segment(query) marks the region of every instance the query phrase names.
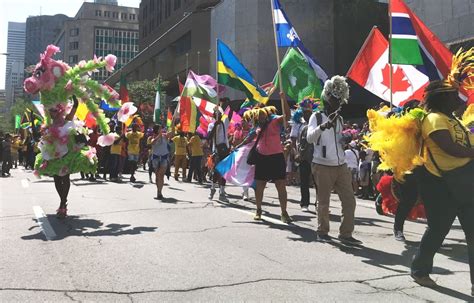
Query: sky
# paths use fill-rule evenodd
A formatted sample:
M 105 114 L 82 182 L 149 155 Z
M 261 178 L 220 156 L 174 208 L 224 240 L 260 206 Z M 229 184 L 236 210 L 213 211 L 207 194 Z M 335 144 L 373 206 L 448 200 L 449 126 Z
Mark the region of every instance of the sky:
M 25 22 L 28 16 L 47 15 L 64 14 L 73 18 L 85 0 L 0 0 L 0 53 L 6 53 L 7 47 L 8 22 Z M 6 57 L 0 54 L 0 90 L 5 88 L 5 72 Z M 118 0 L 118 4 L 124 6 L 135 7 L 139 7 L 140 0 Z M 93 2 L 89 0 L 88 2 Z

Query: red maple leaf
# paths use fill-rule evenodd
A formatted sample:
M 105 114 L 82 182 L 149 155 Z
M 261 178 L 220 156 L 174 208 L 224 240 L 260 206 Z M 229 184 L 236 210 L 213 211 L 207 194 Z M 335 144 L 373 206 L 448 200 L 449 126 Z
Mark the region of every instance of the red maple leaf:
M 392 87 L 393 93 L 394 94 L 397 92 L 405 92 L 411 85 L 407 79 L 406 81 L 406 75 L 403 70 L 402 68 L 394 66 L 393 69 Z M 387 63 L 385 67 L 384 67 L 382 71 L 383 79 L 382 84 L 388 88 L 389 90 L 390 86 L 390 65 Z

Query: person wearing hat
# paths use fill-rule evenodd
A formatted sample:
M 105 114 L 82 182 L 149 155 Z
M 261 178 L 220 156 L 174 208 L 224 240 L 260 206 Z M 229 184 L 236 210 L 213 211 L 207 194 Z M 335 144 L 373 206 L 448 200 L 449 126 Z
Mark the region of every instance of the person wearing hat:
M 331 192 L 335 189 L 342 204 L 342 213 L 338 239 L 343 243 L 350 245 L 359 245 L 363 243 L 352 236 L 354 229 L 354 217 L 356 202 L 353 190 L 351 174 L 346 163 L 344 150 L 343 119 L 339 115 L 342 108 L 343 104 L 347 103 L 349 96 L 349 87 L 344 77 L 340 76 L 335 76 L 325 82 L 324 88 L 322 94 L 322 98 L 324 106 L 324 111 L 312 114 L 308 126 L 307 141 L 314 144 L 314 151 L 312 161 L 312 168 L 313 174 L 316 180 L 318 193 L 317 198 L 317 203 L 318 225 L 317 229 L 318 239 L 322 242 L 333 241 L 329 234 L 329 207 Z

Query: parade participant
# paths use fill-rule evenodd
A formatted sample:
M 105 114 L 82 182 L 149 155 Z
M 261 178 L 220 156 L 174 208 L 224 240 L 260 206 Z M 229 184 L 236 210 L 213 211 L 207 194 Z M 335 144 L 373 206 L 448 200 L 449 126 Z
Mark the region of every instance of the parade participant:
M 127 133 L 125 137 L 127 143 L 128 142 L 127 150 L 131 173 L 130 182 L 135 182 L 136 180 L 134 175 L 138 165 L 139 156 L 140 152 L 140 142 L 141 138 L 145 135 L 141 132 L 140 132 L 137 124 L 133 122 L 132 127 L 132 131 Z
M 122 147 L 124 139 L 124 137 L 122 133 L 122 129 L 121 124 L 115 125 L 115 132 L 111 133 L 114 137 L 114 141 L 110 148 L 110 153 L 108 167 L 109 167 L 110 181 L 114 182 L 118 182 L 120 181 L 119 177 L 120 159 L 122 151 Z
M 166 173 L 169 163 L 169 153 L 170 149 L 168 141 L 173 136 L 173 132 L 165 133 L 165 135 L 162 131 L 162 125 L 153 125 L 153 134 L 148 137 L 148 143 L 151 147 L 151 152 L 152 166 L 155 170 L 157 193 L 156 200 L 163 200 L 164 198 L 162 194 L 162 191 L 164 183 L 164 177 Z
M 18 167 L 19 159 L 19 155 L 21 147 L 21 143 L 20 136 L 18 135 L 14 135 L 12 141 L 11 149 L 12 161 L 12 167 L 16 168 Z
M 2 163 L 2 168 L 1 166 L 2 173 L 2 177 L 5 177 L 10 176 L 10 171 L 12 163 L 12 157 L 11 148 L 12 144 L 11 139 L 11 135 L 7 133 L 6 135 L 5 133 L 4 139 L 1 143 Z
M 198 134 L 194 133 L 190 139 L 188 145 L 191 155 L 189 173 L 188 171 L 187 182 L 191 182 L 193 174 L 196 173 L 198 178 L 198 183 L 202 185 L 202 173 L 201 166 L 203 154 L 202 142 Z
M 244 119 L 248 121 L 252 120 L 257 129 L 251 132 L 241 145 L 249 144 L 257 136 L 253 150 L 249 155 L 249 161 L 255 165 L 255 175 L 256 187 L 255 191 L 256 197 L 256 213 L 254 217 L 255 220 L 261 220 L 262 212 L 262 204 L 264 192 L 267 182 L 273 181 L 277 190 L 281 211 L 281 221 L 285 223 L 291 222 L 292 220 L 287 211 L 287 194 L 286 187 L 285 162 L 282 145 L 280 139 L 281 130 L 284 124 L 284 116 L 280 116 L 276 115 L 276 108 L 271 105 L 266 107 L 253 109 L 245 112 Z M 285 99 L 284 104 L 285 117 L 290 117 L 290 110 Z M 250 161 L 251 153 L 254 153 L 254 159 Z
M 33 76 L 28 78 L 24 82 L 25 91 L 31 94 L 40 93 L 40 100 L 45 109 L 45 123 L 43 127 L 41 140 L 38 146 L 41 152 L 37 157 L 34 165 L 36 175 L 46 175 L 53 176 L 56 189 L 60 197 L 60 204 L 56 214 L 61 218 L 67 216 L 67 198 L 70 186 L 69 174 L 77 172 L 95 173 L 97 166 L 97 160 L 95 150 L 86 145 L 87 141 L 87 131 L 81 124 L 73 121 L 79 98 L 83 101 L 105 135 L 109 132 L 105 117 L 93 100 L 104 100 L 116 102 L 118 94 L 101 85 L 95 81 L 89 78 L 88 74 L 94 71 L 104 67 L 111 72 L 116 61 L 116 57 L 112 55 L 103 58 L 96 58 L 88 62 L 82 61 L 74 67 L 69 67 L 66 63 L 52 59 L 53 55 L 59 52 L 59 48 L 53 45 L 49 45 L 33 71 Z M 99 140 L 103 145 L 111 144 L 109 136 L 102 136 Z M 74 102 L 72 108 L 70 104 L 71 97 Z
M 468 257 L 472 287 L 471 291 L 474 296 L 474 149 L 470 137 L 469 129 L 452 113 L 461 105 L 458 95 L 461 84 L 466 89 L 474 89 L 474 84 L 471 79 L 474 75 L 474 47 L 464 53 L 458 52 L 453 58 L 451 71 L 446 80 L 432 81 L 425 90 L 425 106 L 428 112 L 422 123 L 421 128 L 424 166 L 419 170 L 418 180 L 421 197 L 425 204 L 428 226 L 423 236 L 411 267 L 412 276 L 416 282 L 423 286 L 431 287 L 437 285 L 429 276 L 432 270 L 434 256 L 442 244 L 452 225 L 455 218 L 458 217 L 465 235 L 468 248 Z
M 351 141 L 347 146 L 347 147 L 344 152 L 347 165 L 351 173 L 352 179 L 352 185 L 354 194 L 357 194 L 359 187 L 358 177 L 359 173 L 359 151 L 355 148 L 357 147 L 357 143 L 355 141 Z
M 186 176 L 187 164 L 187 149 L 188 141 L 183 132 L 179 130 L 178 135 L 172 138 L 174 144 L 175 150 L 174 164 L 175 168 L 174 175 L 175 180 L 178 181 L 179 169 L 182 169 L 182 181 L 186 181 L 187 174 Z
M 211 149 L 214 154 L 214 166 L 228 155 L 230 146 L 227 133 L 229 125 L 229 118 L 227 117 L 223 118 L 222 112 L 218 106 L 215 106 L 213 116 L 216 122 L 210 123 L 208 127 L 208 138 Z M 226 180 L 220 176 L 218 172 L 214 170 L 212 174 L 212 181 L 210 190 L 209 199 L 212 200 L 216 191 L 215 187 L 217 182 L 219 185 L 219 200 L 226 202 L 228 201 L 226 196 L 225 189 Z
M 347 103 L 349 96 L 349 87 L 344 77 L 339 76 L 335 76 L 325 82 L 324 88 L 322 94 L 322 98 L 324 106 L 324 111 L 319 113 L 314 113 L 311 117 L 308 126 L 307 141 L 314 144 L 314 152 L 312 162 L 312 168 L 313 174 L 316 180 L 318 190 L 317 201 L 318 227 L 317 229 L 318 239 L 324 242 L 333 240 L 329 235 L 329 209 L 330 197 L 332 190 L 336 190 L 342 205 L 342 211 L 341 224 L 338 238 L 344 243 L 354 245 L 362 244 L 360 240 L 355 239 L 352 235 L 354 228 L 354 217 L 356 202 L 352 186 L 352 178 L 345 161 L 344 146 L 342 131 L 343 131 L 343 120 L 339 115 L 342 108 L 343 104 Z
M 295 161 L 299 164 L 300 186 L 300 190 L 301 196 L 300 205 L 302 212 L 307 212 L 310 202 L 310 183 L 315 183 L 313 177 L 311 170 L 311 165 L 314 148 L 313 144 L 309 143 L 306 138 L 307 136 L 308 123 L 313 111 L 316 111 L 320 105 L 319 100 L 311 98 L 306 98 L 298 104 L 299 108 L 295 112 L 292 118 L 294 122 L 291 130 L 290 137 L 294 148 L 297 152 Z

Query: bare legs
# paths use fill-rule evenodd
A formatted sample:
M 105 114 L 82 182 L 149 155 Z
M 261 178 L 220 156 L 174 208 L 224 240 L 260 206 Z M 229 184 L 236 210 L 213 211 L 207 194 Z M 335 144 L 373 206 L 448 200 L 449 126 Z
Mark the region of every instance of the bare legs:
M 275 186 L 278 192 L 278 196 L 281 209 L 282 217 L 282 221 L 286 223 L 292 221 L 287 212 L 287 200 L 286 181 L 285 179 L 275 180 Z M 261 214 L 262 210 L 261 210 L 263 198 L 264 190 L 267 182 L 262 180 L 256 180 L 256 188 L 255 192 L 256 196 L 256 207 L 257 209 L 255 217 L 256 221 L 261 219 Z
M 70 187 L 70 174 L 63 176 L 56 176 L 58 175 L 53 176 L 54 181 L 56 190 L 60 198 L 60 203 L 58 211 L 58 215 L 65 216 L 67 211 L 67 199 Z
M 162 190 L 164 183 L 164 176 L 166 172 L 167 168 L 166 166 L 159 166 L 155 171 L 156 180 L 157 192 L 157 198 L 163 197 L 162 196 Z

